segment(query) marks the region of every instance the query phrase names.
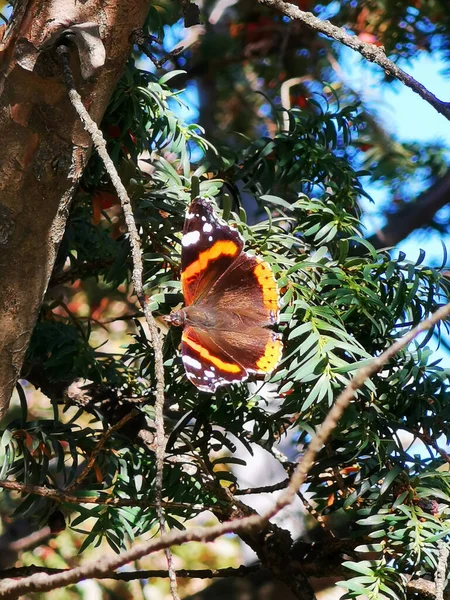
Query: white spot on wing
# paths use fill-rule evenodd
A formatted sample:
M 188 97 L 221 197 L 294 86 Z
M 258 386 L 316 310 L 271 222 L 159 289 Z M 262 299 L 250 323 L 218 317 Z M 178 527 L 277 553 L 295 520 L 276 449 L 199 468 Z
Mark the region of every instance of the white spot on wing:
M 206 233 L 210 233 L 213 229 L 212 225 L 209 223 L 205 223 L 203 226 L 203 232 Z
M 208 239 L 208 241 L 211 241 L 209 242 L 213 241 L 213 237 L 211 236 L 209 236 Z
M 205 377 L 210 379 L 215 377 L 215 374 L 211 371 L 205 370 L 204 373 Z
M 184 364 L 187 365 L 191 366 L 192 368 L 199 369 L 202 367 L 201 363 L 192 357 L 188 355 L 184 355 L 182 358 Z
M 192 231 L 182 236 L 182 246 L 185 247 L 195 244 L 199 241 L 200 237 L 200 232 L 198 231 Z

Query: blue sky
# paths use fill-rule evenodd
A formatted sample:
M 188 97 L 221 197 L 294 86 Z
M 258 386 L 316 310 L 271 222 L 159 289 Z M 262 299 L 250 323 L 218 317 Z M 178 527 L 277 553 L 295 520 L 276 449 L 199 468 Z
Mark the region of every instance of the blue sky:
M 450 142 L 450 122 L 442 115 L 410 89 L 399 83 L 394 85 L 383 86 L 380 90 L 382 99 L 387 105 L 391 115 L 395 117 L 393 121 L 393 128 L 398 137 L 403 140 L 428 140 L 439 139 Z M 436 55 L 431 56 L 423 54 L 412 63 L 411 67 L 405 65 L 404 69 L 440 99 L 446 101 L 450 100 L 450 78 L 444 76 L 443 71 L 445 67 L 444 63 L 436 59 Z
M 349 49 L 343 49 L 343 62 L 345 66 L 346 82 L 354 89 L 360 92 L 366 101 L 376 108 L 377 113 L 389 131 L 395 135 L 399 141 L 444 141 L 450 148 L 450 122 L 414 92 L 398 82 L 380 85 L 383 75 L 381 69 L 375 65 L 370 65 L 357 54 Z M 400 66 L 439 98 L 445 101 L 450 100 L 450 78 L 444 75 L 445 64 L 435 56 L 423 54 L 411 62 Z M 433 232 L 413 232 L 408 238 L 399 244 L 398 249 L 404 251 L 408 260 L 416 261 L 420 249 L 426 250 L 425 262 L 432 264 L 441 263 L 443 255 L 443 242 L 450 252 L 450 236 L 443 237 Z M 383 218 L 380 214 L 380 210 L 387 199 L 387 193 L 372 186 L 366 186 L 376 204 L 364 201 L 363 206 L 369 216 L 364 220 L 369 235 L 375 227 L 383 226 Z M 437 358 L 442 358 L 441 366 L 450 367 L 450 355 L 444 350 L 440 348 L 435 350 Z
M 394 132 L 401 141 L 428 141 L 441 140 L 450 146 L 450 122 L 410 89 L 399 84 L 394 86 L 382 86 L 381 91 L 381 97 L 388 106 L 393 118 Z M 441 61 L 423 54 L 419 59 L 415 60 L 411 68 L 405 67 L 411 75 L 439 98 L 446 101 L 450 100 L 450 78 L 444 76 L 443 71 L 445 65 Z M 414 233 L 398 247 L 412 257 L 418 252 L 418 245 L 424 249 L 427 253 L 428 260 L 440 260 L 442 256 L 442 248 L 441 239 L 450 250 L 450 237 L 443 238 L 435 233 Z
M 343 48 L 341 64 L 345 73 L 345 81 L 351 88 L 360 93 L 365 102 L 374 109 L 377 116 L 384 124 L 387 130 L 396 136 L 399 141 L 442 141 L 450 146 L 450 122 L 413 91 L 397 81 L 390 83 L 383 82 L 383 73 L 380 67 L 370 64 L 357 53 L 347 48 Z M 446 100 L 450 99 L 450 78 L 444 76 L 445 65 L 434 53 L 433 57 L 422 53 L 418 58 L 400 66 L 439 98 Z M 379 212 L 380 207 L 386 199 L 386 194 L 372 186 L 370 190 L 376 205 L 364 204 L 369 213 Z M 382 217 L 377 219 L 373 216 L 365 221 L 369 233 L 377 226 L 382 226 Z M 431 239 L 422 241 L 430 247 L 430 251 L 435 252 L 434 243 L 430 245 Z M 409 249 L 417 251 L 417 238 Z M 441 256 L 441 245 L 438 241 L 438 250 Z M 410 237 L 417 237 L 416 233 Z

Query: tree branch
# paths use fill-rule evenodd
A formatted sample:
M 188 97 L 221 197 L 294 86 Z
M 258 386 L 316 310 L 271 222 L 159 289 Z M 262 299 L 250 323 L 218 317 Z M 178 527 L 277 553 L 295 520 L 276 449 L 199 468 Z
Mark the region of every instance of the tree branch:
M 143 290 L 143 265 L 141 249 L 141 242 L 137 228 L 130 199 L 127 192 L 107 151 L 107 145 L 101 131 L 89 115 L 75 86 L 69 60 L 69 51 L 66 45 L 60 45 L 57 50 L 62 65 L 64 77 L 70 100 L 85 128 L 91 137 L 93 144 L 103 163 L 120 200 L 128 232 L 133 263 L 132 280 L 136 296 L 142 308 L 149 330 L 154 353 L 156 384 L 155 413 L 156 437 L 156 467 L 155 488 L 156 510 L 162 533 L 165 531 L 165 518 L 161 507 L 162 497 L 164 461 L 167 440 L 165 435 L 163 410 L 164 406 L 164 391 L 165 387 L 162 342 L 156 323 Z M 165 550 L 169 571 L 171 592 L 174 600 L 179 600 L 172 557 L 170 549 L 166 546 Z
M 65 503 L 77 505 L 86 504 L 94 504 L 118 507 L 133 506 L 152 507 L 156 507 L 156 502 L 148 500 L 147 498 L 123 498 L 109 495 L 101 496 L 79 496 L 69 493 L 65 490 L 56 489 L 30 484 L 7 480 L 0 480 L 0 488 L 18 492 L 25 494 L 30 494 L 43 497 L 58 503 Z M 164 508 L 169 509 L 179 508 L 202 511 L 207 510 L 213 511 L 219 514 L 225 510 L 219 505 L 214 505 L 192 504 L 180 502 L 162 502 L 161 504 Z
M 367 239 L 376 248 L 391 247 L 396 245 L 417 229 L 425 227 L 431 223 L 436 212 L 441 208 L 450 203 L 450 172 L 435 183 L 418 197 L 414 202 L 410 202 L 397 211 L 386 215 L 387 223 L 380 229 Z
M 431 438 L 428 434 L 422 433 L 415 429 L 411 429 L 411 433 L 423 442 L 427 446 L 431 446 L 446 462 L 450 464 L 450 456 L 444 449 L 440 447 L 435 439 Z
M 257 494 L 264 493 L 271 493 L 286 488 L 289 483 L 289 478 L 275 484 L 264 486 L 251 488 L 239 489 L 234 491 L 233 494 L 234 496 L 243 495 Z
M 257 555 L 263 567 L 268 569 L 276 579 L 283 582 L 299 600 L 315 600 L 315 593 L 304 572 L 301 563 L 295 563 L 285 558 L 291 550 L 293 541 L 290 532 L 268 521 L 259 528 L 239 533 L 241 538 Z M 210 459 L 206 440 L 211 438 L 211 427 L 210 423 L 205 423 L 201 453 L 200 464 L 207 477 L 205 483 L 219 500 L 223 500 L 224 506 L 228 511 L 224 518 L 219 514 L 215 514 L 221 523 L 227 519 L 230 521 L 257 514 L 255 510 L 237 498 L 230 488 L 224 488 L 220 483 L 220 472 L 215 471 Z M 284 486 L 288 486 L 289 479 Z
M 2 535 L 0 537 L 0 571 L 14 565 L 18 559 L 21 553 L 46 543 L 50 538 L 54 537 L 48 525 L 47 525 L 30 533 L 30 522 L 25 518 L 20 518 L 11 523 L 4 523 Z
M 399 351 L 407 346 L 419 334 L 430 329 L 439 322 L 450 315 L 450 302 L 434 313 L 393 344 L 369 364 L 359 369 L 353 378 L 339 396 L 312 440 L 296 468 L 288 486 L 280 495 L 271 508 L 260 516 L 254 515 L 208 527 L 200 527 L 167 533 L 158 538 L 137 544 L 128 550 L 116 555 L 102 557 L 93 561 L 88 561 L 83 565 L 55 575 L 32 575 L 20 581 L 0 582 L 0 598 L 11 600 L 27 593 L 48 591 L 76 583 L 83 579 L 98 577 L 102 577 L 128 563 L 160 550 L 192 541 L 211 541 L 226 533 L 236 533 L 258 531 L 283 508 L 291 503 L 301 485 L 306 481 L 306 477 L 315 460 L 318 453 L 336 426 L 344 411 L 354 396 L 356 391 L 361 388 L 365 381 L 374 374 Z
M 220 569 L 179 569 L 176 577 L 194 579 L 212 579 L 245 577 L 260 572 L 262 568 L 261 564 L 247 566 L 243 565 L 236 568 L 229 567 Z M 70 569 L 61 569 L 29 565 L 30 566 L 8 568 L 0 571 L 0 579 L 24 577 L 39 574 L 53 575 L 67 572 Z M 140 570 L 106 574 L 98 579 L 108 579 L 127 582 L 155 578 L 165 578 L 169 575 L 167 570 Z M 406 595 L 417 597 L 417 594 L 435 600 L 436 596 L 436 586 L 434 582 L 420 578 L 416 579 L 410 578 L 406 585 Z M 309 576 L 319 579 L 323 576 L 324 568 L 328 568 L 327 577 L 335 575 L 335 571 L 329 562 L 320 562 L 315 559 L 306 565 Z M 444 600 L 449 600 L 449 594 L 444 591 L 443 596 Z M 338 571 L 339 577 L 342 572 Z
M 441 114 L 450 120 L 450 102 L 444 102 L 440 100 L 420 83 L 387 58 L 383 48 L 362 41 L 357 37 L 348 33 L 343 29 L 332 24 L 328 21 L 324 21 L 318 18 L 311 13 L 300 10 L 298 7 L 282 0 L 259 0 L 260 3 L 269 6 L 278 10 L 290 18 L 299 21 L 311 29 L 335 40 L 360 53 L 364 58 L 378 65 L 384 69 L 385 73 L 397 79 L 416 93 L 431 105 Z
M 444 600 L 444 590 L 446 586 L 447 582 L 447 574 L 449 551 L 449 544 L 441 540 L 438 545 L 439 551 L 438 564 L 436 569 L 435 578 L 435 600 Z
M 236 568 L 231 567 L 219 569 L 181 569 L 177 571 L 177 577 L 184 578 L 213 579 L 217 578 L 244 577 L 257 572 L 261 569 L 261 564 L 248 566 L 242 565 Z M 30 565 L 28 566 L 4 569 L 0 571 L 0 579 L 23 577 L 41 573 L 49 575 L 64 573 L 70 569 L 60 569 Z M 111 573 L 100 578 L 103 579 L 110 579 L 122 581 L 130 581 L 142 579 L 159 578 L 165 578 L 169 575 L 167 570 L 141 570 L 116 573 Z

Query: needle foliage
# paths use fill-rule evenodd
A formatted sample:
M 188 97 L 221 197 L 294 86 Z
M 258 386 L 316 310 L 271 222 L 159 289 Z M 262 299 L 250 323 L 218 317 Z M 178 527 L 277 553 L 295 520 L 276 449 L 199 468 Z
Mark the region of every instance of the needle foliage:
M 365 194 L 363 180 L 368 173 L 355 170 L 348 158 L 348 147 L 357 137 L 361 108 L 324 91 L 288 113 L 264 99 L 270 124 L 257 139 L 241 138 L 234 148 L 214 147 L 200 127 L 179 118 L 179 91 L 170 87 L 182 73 L 170 71 L 161 76 L 140 68 L 132 58 L 101 124 L 111 152 L 131 198 L 143 246 L 145 290 L 164 335 L 167 450 L 163 495 L 168 526 L 183 529 L 187 520 L 212 507 L 218 515 L 228 509 L 222 487 L 240 488 L 231 467 L 246 461 L 236 454 L 236 439 L 250 449 L 256 443 L 271 452 L 279 437 L 294 429 L 299 450 L 306 445 L 351 374 L 450 299 L 447 280 L 439 268 L 428 267 L 424 253 L 412 258 L 399 253 L 377 252 L 364 238 L 358 201 Z M 132 295 L 130 248 L 117 201 L 98 158 L 93 156 L 72 209 L 50 288 L 30 345 L 19 388 L 20 404 L 2 427 L 0 478 L 62 491 L 60 499 L 25 493 L 19 500 L 9 499 L 16 517 L 32 517 L 42 524 L 58 509 L 65 513 L 71 528 L 84 534 L 81 551 L 105 538 L 116 552 L 157 523 L 154 501 L 155 460 L 153 434 L 155 378 L 152 347 Z M 404 574 L 434 575 L 439 541 L 450 533 L 450 482 L 447 456 L 436 448 L 450 439 L 449 370 L 442 368 L 427 344 L 445 334 L 445 324 L 404 349 L 358 392 L 308 477 L 308 501 L 322 518 L 346 522 L 334 535 L 353 542 L 353 559 L 343 562 L 349 576 L 342 584 L 350 596 L 404 598 Z M 197 194 L 212 199 L 220 213 L 243 234 L 247 249 L 265 258 L 273 267 L 281 295 L 280 331 L 285 345 L 283 362 L 264 384 L 221 387 L 212 395 L 199 392 L 186 378 L 179 353 L 180 330 L 166 330 L 162 318 L 182 302 L 180 283 L 180 240 L 186 206 Z M 134 407 L 139 415 L 128 425 L 110 435 L 86 478 L 73 488 L 83 462 L 93 452 L 102 434 Z M 95 336 L 125 319 L 130 328 L 118 348 L 95 344 Z M 41 388 L 47 406 L 28 406 L 29 383 Z M 90 309 L 84 315 L 74 300 L 78 293 Z M 126 309 L 114 314 L 114 301 Z M 63 496 L 68 487 L 76 502 Z

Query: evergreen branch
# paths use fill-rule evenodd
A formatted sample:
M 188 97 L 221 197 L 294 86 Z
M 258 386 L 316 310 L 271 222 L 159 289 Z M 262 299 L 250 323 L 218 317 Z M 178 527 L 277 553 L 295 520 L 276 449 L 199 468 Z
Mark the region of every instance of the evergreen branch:
M 84 504 L 91 504 L 104 505 L 118 507 L 132 506 L 151 507 L 156 507 L 157 503 L 145 498 L 123 498 L 109 495 L 104 497 L 95 495 L 83 496 L 68 493 L 68 491 L 60 489 L 8 480 L 0 480 L 0 488 L 18 492 L 24 494 L 30 494 L 43 497 L 59 503 L 65 503 L 77 505 Z M 213 511 L 216 513 L 223 513 L 224 509 L 219 505 L 213 505 L 193 504 L 182 502 L 161 502 L 162 508 L 171 509 L 177 508 L 204 511 L 203 510 Z
M 138 413 L 137 409 L 133 409 L 116 423 L 108 429 L 104 431 L 89 457 L 85 466 L 81 473 L 76 478 L 66 489 L 68 493 L 79 486 L 81 482 L 85 479 L 91 470 L 96 460 L 98 455 L 111 435 L 113 433 L 118 430 L 129 421 L 135 417 Z
M 292 563 L 286 559 L 286 554 L 292 546 L 292 538 L 288 531 L 266 521 L 259 529 L 243 531 L 239 534 L 241 538 L 256 554 L 264 567 L 269 569 L 279 581 L 283 581 L 298 600 L 311 600 L 315 598 L 314 590 L 308 582 L 302 566 L 298 565 L 294 568 Z M 255 510 L 237 498 L 231 488 L 223 487 L 220 482 L 220 472 L 215 470 L 209 455 L 207 439 L 211 439 L 212 429 L 210 423 L 205 423 L 202 437 L 201 450 L 198 460 L 201 467 L 206 476 L 205 485 L 218 500 L 223 500 L 225 510 L 223 515 L 214 512 L 220 522 L 236 520 L 257 514 Z
M 450 302 L 439 309 L 398 340 L 369 364 L 359 369 L 337 399 L 314 436 L 292 475 L 289 485 L 280 495 L 269 510 L 261 515 L 253 515 L 207 527 L 197 527 L 190 529 L 165 533 L 158 538 L 136 544 L 131 548 L 118 554 L 100 557 L 99 559 L 87 561 L 84 565 L 70 569 L 62 573 L 51 575 L 36 574 L 19 581 L 5 582 L 0 583 L 0 597 L 9 600 L 15 599 L 24 594 L 34 592 L 43 592 L 76 583 L 83 579 L 102 577 L 126 564 L 163 549 L 193 541 L 205 542 L 213 540 L 227 533 L 239 533 L 259 530 L 283 508 L 292 502 L 300 486 L 304 484 L 308 473 L 321 449 L 336 426 L 343 413 L 355 395 L 356 391 L 360 389 L 368 378 L 376 373 L 401 350 L 406 347 L 421 333 L 430 329 L 450 315 Z
M 311 13 L 303 11 L 293 4 L 279 0 L 259 0 L 260 3 L 278 10 L 290 18 L 298 21 L 313 30 L 337 41 L 358 52 L 365 58 L 383 68 L 386 74 L 397 79 L 411 89 L 450 121 L 450 102 L 445 102 L 440 100 L 420 83 L 387 58 L 383 47 L 378 47 L 373 44 L 361 41 L 357 36 L 349 34 L 342 28 L 318 18 Z

